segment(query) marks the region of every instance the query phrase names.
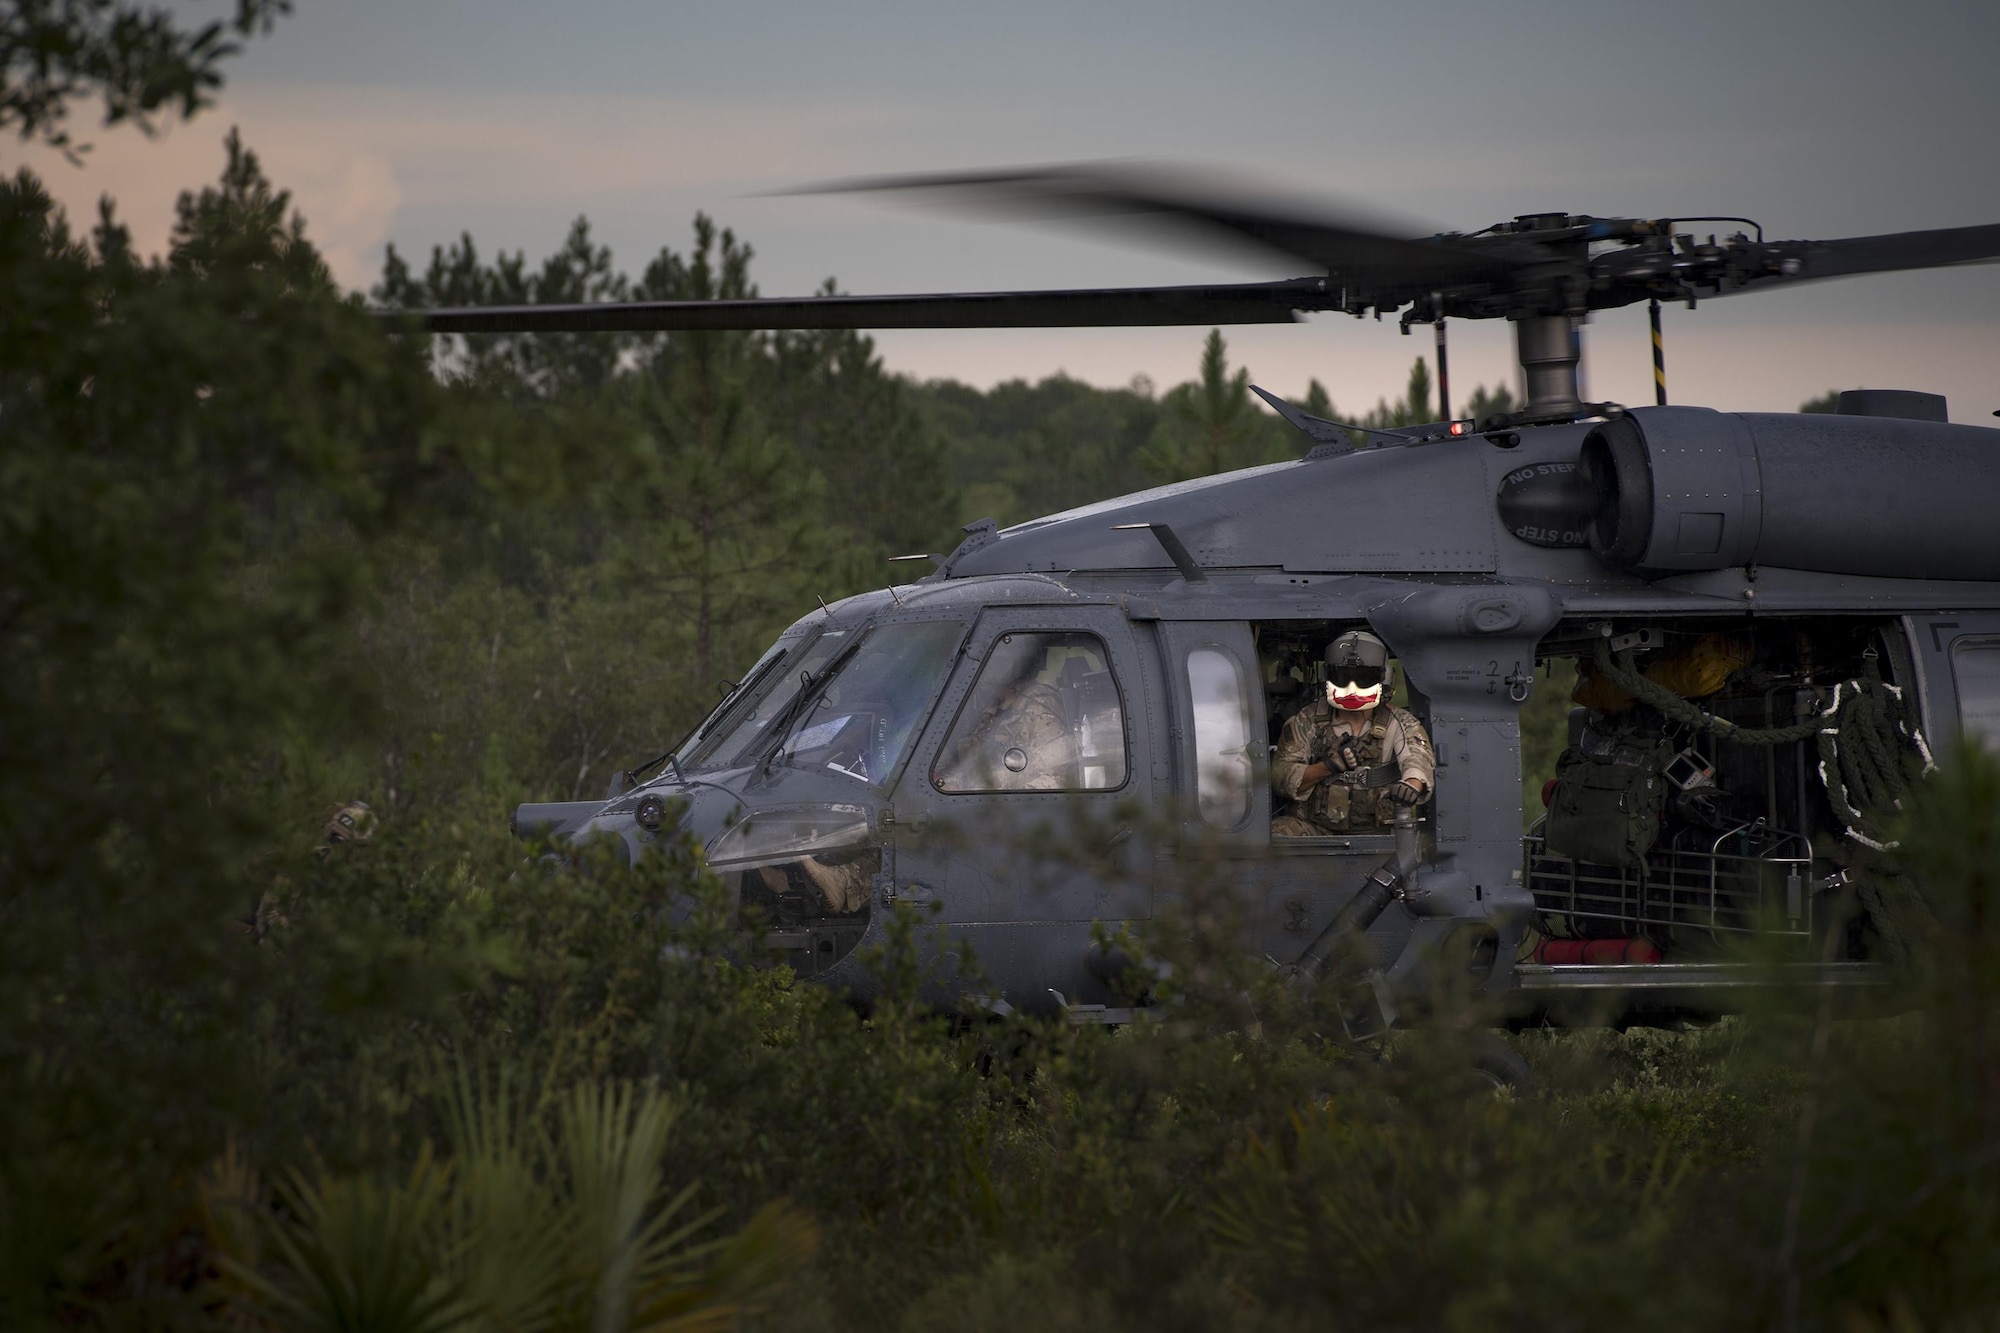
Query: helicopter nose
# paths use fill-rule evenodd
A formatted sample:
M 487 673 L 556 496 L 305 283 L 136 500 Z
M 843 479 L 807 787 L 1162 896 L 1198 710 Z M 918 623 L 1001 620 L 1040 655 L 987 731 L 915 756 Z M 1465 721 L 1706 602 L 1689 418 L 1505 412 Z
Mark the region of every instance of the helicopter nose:
M 632 848 L 627 839 L 615 830 L 601 827 L 588 827 L 565 839 L 559 839 L 556 845 L 541 855 L 541 863 L 553 870 L 585 872 L 596 869 L 628 870 L 633 864 Z

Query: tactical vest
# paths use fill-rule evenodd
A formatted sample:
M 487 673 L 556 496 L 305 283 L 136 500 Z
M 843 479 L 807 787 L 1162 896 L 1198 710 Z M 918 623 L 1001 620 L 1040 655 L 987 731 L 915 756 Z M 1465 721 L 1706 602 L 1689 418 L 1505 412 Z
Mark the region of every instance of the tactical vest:
M 1383 767 L 1386 738 L 1393 712 L 1386 705 L 1377 708 L 1369 726 L 1355 735 L 1354 748 L 1359 764 L 1352 777 L 1375 779 L 1375 785 L 1363 786 L 1356 781 L 1342 782 L 1342 773 L 1321 783 L 1293 806 L 1296 813 L 1314 822 L 1338 830 L 1363 830 L 1387 826 L 1386 812 L 1382 810 L 1380 775 L 1370 772 Z M 1335 742 L 1346 729 L 1337 725 L 1337 718 L 1325 727 Z

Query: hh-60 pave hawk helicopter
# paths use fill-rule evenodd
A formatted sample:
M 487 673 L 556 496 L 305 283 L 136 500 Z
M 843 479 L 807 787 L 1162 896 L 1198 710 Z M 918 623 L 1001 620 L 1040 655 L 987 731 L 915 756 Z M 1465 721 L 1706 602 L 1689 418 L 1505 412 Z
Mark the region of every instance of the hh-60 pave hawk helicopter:
M 1250 906 L 1250 949 L 1310 978 L 1337 953 L 1362 959 L 1385 1011 L 1421 986 L 1442 942 L 1471 932 L 1479 988 L 1522 1018 L 1724 1012 L 1773 974 L 1733 960 L 1728 943 L 1760 936 L 1793 952 L 1789 982 L 1858 996 L 1879 984 L 1909 892 L 1879 858 L 1884 807 L 1959 732 L 2000 742 L 2000 431 L 1948 423 L 1942 398 L 1910 391 L 1851 391 L 1835 415 L 1734 414 L 1664 403 L 1644 408 L 1578 401 L 1579 325 L 1590 312 L 1650 301 L 1657 341 L 1659 305 L 1830 277 L 2000 258 L 2000 225 L 1826 241 L 1696 240 L 1677 221 L 1536 214 L 1469 233 L 1410 240 L 1123 174 L 1061 170 L 864 182 L 857 188 L 948 189 L 1061 214 L 1131 215 L 1262 246 L 1322 271 L 1296 280 L 1209 286 L 484 308 L 402 313 L 435 333 L 1187 325 L 1286 322 L 1305 312 L 1403 312 L 1403 329 L 1460 317 L 1513 321 L 1526 402 L 1508 417 L 1380 432 L 1362 449 L 1349 429 L 1263 395 L 1313 442 L 1303 457 L 1124 496 L 1003 529 L 983 519 L 923 579 L 816 610 L 791 626 L 675 752 L 623 776 L 607 801 L 520 806 L 516 832 L 612 838 L 630 858 L 679 818 L 800 972 L 866 994 L 871 982 L 854 954 L 898 900 L 930 905 L 946 935 L 972 942 L 994 1002 L 1086 1020 L 1128 1018 L 1133 989 L 1123 953 L 1094 944 L 1094 925 L 1145 922 L 1174 895 L 1195 843 Z M 1317 695 L 1321 648 L 1351 628 L 1385 641 L 1437 753 L 1424 822 L 1338 836 L 1274 837 L 1270 757 L 1285 717 Z M 1543 670 L 1563 658 L 1580 670 L 1567 747 L 1541 819 L 1523 837 L 1520 715 Z M 1023 850 L 1060 826 L 1110 832 L 1055 874 Z M 1040 711 L 988 754 L 992 719 L 1022 705 Z

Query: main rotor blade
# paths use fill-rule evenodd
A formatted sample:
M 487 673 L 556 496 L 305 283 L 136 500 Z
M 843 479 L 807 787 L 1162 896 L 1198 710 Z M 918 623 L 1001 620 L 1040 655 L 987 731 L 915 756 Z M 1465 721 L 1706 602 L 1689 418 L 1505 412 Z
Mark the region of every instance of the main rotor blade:
M 431 333 L 545 333 L 743 330 L 1091 327 L 1248 324 L 1292 322 L 1299 312 L 1332 307 L 1321 280 L 1309 278 L 1277 282 L 1199 286 L 874 296 L 837 296 L 510 306 L 375 312 L 386 319 L 406 321 Z
M 1065 218 L 1147 218 L 1208 238 L 1251 243 L 1269 252 L 1314 263 L 1328 272 L 1332 286 L 1349 288 L 1350 295 L 1379 292 L 1391 299 L 1467 282 L 1503 282 L 1514 269 L 1550 258 L 1541 246 L 1496 237 L 1408 239 L 1349 222 L 1256 206 L 1220 190 L 1161 175 L 1072 168 L 1052 168 L 1009 172 L 914 175 L 851 179 L 810 187 L 810 192 L 918 192 L 959 195 L 962 203 L 989 212 Z
M 2000 225 L 1984 225 L 1897 233 L 1823 241 L 1779 242 L 1776 247 L 1786 251 L 1796 250 L 1802 266 L 1795 277 L 1809 279 L 1946 266 L 2000 260 Z

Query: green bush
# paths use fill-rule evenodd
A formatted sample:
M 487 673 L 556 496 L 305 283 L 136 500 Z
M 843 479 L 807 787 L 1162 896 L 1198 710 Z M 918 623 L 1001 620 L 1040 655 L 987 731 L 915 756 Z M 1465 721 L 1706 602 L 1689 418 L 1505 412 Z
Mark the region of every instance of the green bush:
M 852 336 L 485 344 L 431 352 L 334 293 L 289 204 L 236 143 L 223 181 L 184 200 L 170 257 L 141 263 L 112 217 L 79 238 L 26 174 L 0 196 L 0 1022 L 0 1324 L 11 1327 L 847 1327 L 1247 1328 L 1984 1326 L 1999 1300 L 2000 1044 L 1992 904 L 2000 887 L 2000 759 L 1962 751 L 1912 801 L 1899 860 L 1928 908 L 1890 1017 L 1761 1012 L 1693 1032 L 1517 1033 L 1543 1091 L 1496 1097 L 1465 1077 L 1491 1016 L 1444 984 L 1417 1029 L 1369 1045 L 1339 1041 L 1341 995 L 1296 985 L 1238 947 L 1241 903 L 1201 880 L 1136 943 L 1175 966 L 1152 1020 L 1107 1032 L 922 1004 L 926 920 L 894 916 L 868 1010 L 770 967 L 693 844 L 669 837 L 628 870 L 599 850 L 525 846 L 504 833 L 513 801 L 587 796 L 696 722 L 717 686 L 813 600 L 870 585 L 891 548 L 944 549 L 954 487 L 1040 509 L 1122 488 L 1147 446 L 1199 427 L 1261 457 L 1271 443 L 1224 400 L 1169 429 L 1149 392 L 901 385 Z M 581 227 L 536 280 L 549 293 L 626 289 L 696 297 L 749 291 L 748 248 L 701 220 L 694 247 L 624 280 Z M 406 290 L 528 281 L 519 255 L 482 267 L 468 245 Z M 1540 686 L 1524 731 L 1529 783 L 1560 731 L 1562 681 Z M 325 810 L 360 797 L 381 820 L 367 840 L 319 842 Z M 1049 468 L 999 458 L 1026 439 Z M 1210 387 L 1234 393 L 1215 344 Z

